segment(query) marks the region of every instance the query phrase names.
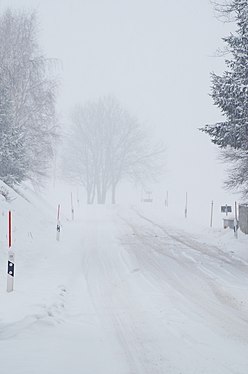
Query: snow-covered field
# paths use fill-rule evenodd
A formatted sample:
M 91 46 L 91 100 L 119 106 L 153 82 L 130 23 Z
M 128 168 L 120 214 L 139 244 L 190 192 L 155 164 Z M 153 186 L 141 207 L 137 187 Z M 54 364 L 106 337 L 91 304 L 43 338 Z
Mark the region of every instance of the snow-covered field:
M 163 207 L 145 205 L 127 206 L 88 206 L 75 202 L 75 221 L 71 220 L 69 205 L 70 198 L 69 193 L 66 205 L 64 195 L 56 191 L 43 199 L 27 188 L 20 190 L 29 201 L 11 191 L 12 203 L 1 202 L 0 233 L 0 374 L 68 374 L 76 372 L 86 374 L 248 374 L 248 265 L 247 236 L 240 234 L 236 240 L 232 231 L 222 229 L 221 224 L 213 229 L 207 228 L 190 218 L 175 217 Z M 7 237 L 7 212 L 10 208 L 13 212 L 13 236 L 16 259 L 15 291 L 6 294 Z M 62 227 L 60 241 L 56 242 L 56 203 L 62 203 Z

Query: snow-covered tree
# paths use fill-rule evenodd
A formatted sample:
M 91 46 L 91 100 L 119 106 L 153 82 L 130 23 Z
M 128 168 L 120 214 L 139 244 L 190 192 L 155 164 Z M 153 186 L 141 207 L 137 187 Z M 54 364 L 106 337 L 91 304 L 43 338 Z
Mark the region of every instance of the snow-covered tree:
M 223 3 L 215 3 L 218 14 L 222 16 L 226 20 L 231 21 L 236 23 L 236 31 L 223 39 L 225 44 L 225 51 L 228 57 L 226 60 L 226 71 L 220 76 L 216 74 L 212 73 L 212 90 L 211 95 L 216 106 L 220 108 L 224 118 L 223 121 L 210 125 L 206 125 L 202 130 L 210 136 L 212 142 L 220 148 L 223 161 L 228 164 L 228 175 L 225 186 L 229 189 L 242 191 L 244 195 L 248 195 L 248 101 L 248 0 L 230 0 Z
M 67 145 L 67 150 L 64 154 L 63 164 L 66 175 L 73 179 L 78 181 L 83 184 L 87 192 L 87 197 L 88 203 L 93 203 L 96 197 L 98 203 L 105 203 L 108 191 L 111 192 L 112 203 L 115 203 L 116 197 L 116 188 L 120 181 L 124 179 L 128 179 L 134 181 L 141 181 L 148 178 L 153 179 L 158 175 L 163 161 L 160 156 L 164 156 L 164 148 L 151 145 L 139 122 L 124 109 L 114 97 L 105 97 L 94 102 L 90 102 L 82 106 L 78 106 L 74 111 L 72 117 L 72 131 L 68 138 Z
M 41 53 L 37 40 L 37 25 L 35 13 L 17 12 L 8 10 L 0 16 L 0 132 L 1 136 L 0 143 L 0 178 L 10 185 L 27 179 L 36 180 L 45 175 L 53 153 L 52 145 L 55 133 L 56 121 L 55 109 L 56 87 L 56 82 L 50 75 L 49 69 L 52 64 Z
M 222 5 L 220 11 L 226 14 L 231 14 L 237 25 L 236 32 L 223 39 L 227 47 L 230 57 L 226 61 L 227 70 L 220 76 L 212 73 L 212 91 L 211 95 L 215 105 L 219 107 L 224 116 L 224 120 L 215 124 L 205 126 L 202 130 L 210 135 L 212 142 L 223 148 L 230 146 L 236 149 L 248 149 L 248 0 L 234 0 L 225 5 Z
M 21 141 L 19 141 L 21 134 L 17 130 L 14 125 L 14 112 L 12 104 L 9 97 L 8 90 L 5 89 L 3 85 L 0 85 L 0 179 L 6 183 L 10 185 L 16 182 L 20 182 L 24 176 L 25 166 L 24 161 L 22 156 L 23 152 L 23 145 Z
M 232 147 L 226 147 L 228 148 L 221 153 L 221 158 L 224 162 L 228 164 L 227 173 L 228 177 L 225 182 L 225 187 L 232 190 L 237 192 L 241 192 L 244 198 L 247 198 L 248 194 L 248 153 L 246 150 L 238 149 L 230 148 Z

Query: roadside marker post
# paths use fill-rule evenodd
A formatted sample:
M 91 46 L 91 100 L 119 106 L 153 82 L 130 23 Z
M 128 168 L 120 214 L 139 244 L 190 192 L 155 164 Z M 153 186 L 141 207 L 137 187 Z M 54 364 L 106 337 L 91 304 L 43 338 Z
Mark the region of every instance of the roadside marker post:
M 185 213 L 184 211 L 185 214 L 185 218 L 187 218 L 188 214 L 188 193 L 186 192 L 185 207 Z
M 15 266 L 15 258 L 14 253 L 12 249 L 12 215 L 11 211 L 9 211 L 8 218 L 8 245 L 9 249 L 8 254 L 8 259 L 7 278 L 7 292 L 12 292 L 14 288 L 14 284 Z
M 168 191 L 166 191 L 166 196 L 165 203 L 165 207 L 168 207 Z
M 234 234 L 235 238 L 238 238 L 238 218 L 237 207 L 237 203 L 235 200 L 235 211 L 234 226 Z
M 210 224 L 211 229 L 213 225 L 213 209 L 214 203 L 212 200 L 211 205 L 211 211 Z
M 80 205 L 79 194 L 78 189 L 77 191 L 77 201 L 78 207 Z
M 56 240 L 59 241 L 60 239 L 61 224 L 60 221 L 60 204 L 58 205 L 57 218 L 57 223 L 56 236 Z
M 71 194 L 71 206 L 72 220 L 74 220 L 74 213 L 73 200 L 72 191 Z

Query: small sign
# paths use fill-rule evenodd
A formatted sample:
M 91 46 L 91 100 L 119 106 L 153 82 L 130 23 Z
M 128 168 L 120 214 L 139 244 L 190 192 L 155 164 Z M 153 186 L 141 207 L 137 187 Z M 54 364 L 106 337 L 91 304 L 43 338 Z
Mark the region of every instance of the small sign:
M 223 206 L 221 206 L 221 213 L 231 213 L 232 211 L 232 207 L 227 205 Z
M 152 196 L 152 192 L 150 191 L 146 191 L 145 194 L 146 192 L 146 196 L 147 197 L 143 198 L 143 202 L 153 203 L 152 202 L 153 200 L 151 194 Z
M 13 277 L 14 277 L 14 263 L 9 261 L 8 262 L 8 267 L 7 274 Z

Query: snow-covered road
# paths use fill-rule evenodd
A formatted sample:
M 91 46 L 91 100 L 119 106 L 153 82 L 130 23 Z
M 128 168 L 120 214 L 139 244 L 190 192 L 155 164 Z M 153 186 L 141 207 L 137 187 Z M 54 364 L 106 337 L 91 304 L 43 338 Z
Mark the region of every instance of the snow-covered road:
M 174 373 L 192 374 L 205 373 L 248 373 L 248 289 L 247 264 L 231 257 L 217 248 L 198 243 L 188 235 L 175 231 L 171 233 L 148 218 L 136 213 L 118 216 L 110 212 L 96 222 L 95 220 L 84 235 L 85 241 L 88 245 L 83 254 L 83 269 L 89 294 L 106 336 L 117 356 L 124 373 Z
M 40 249 L 33 250 L 35 242 L 30 242 L 30 248 L 24 248 L 17 258 L 19 273 L 16 282 L 16 291 L 11 295 L 5 295 L 1 289 L 0 328 L 0 374 L 70 374 L 76 372 L 84 374 L 248 374 L 248 263 L 230 251 L 225 251 L 218 245 L 207 244 L 195 235 L 169 226 L 152 212 L 122 208 L 84 206 L 75 222 L 65 221 L 60 242 L 49 247 L 49 243 L 54 243 L 54 227 L 44 226 Z

